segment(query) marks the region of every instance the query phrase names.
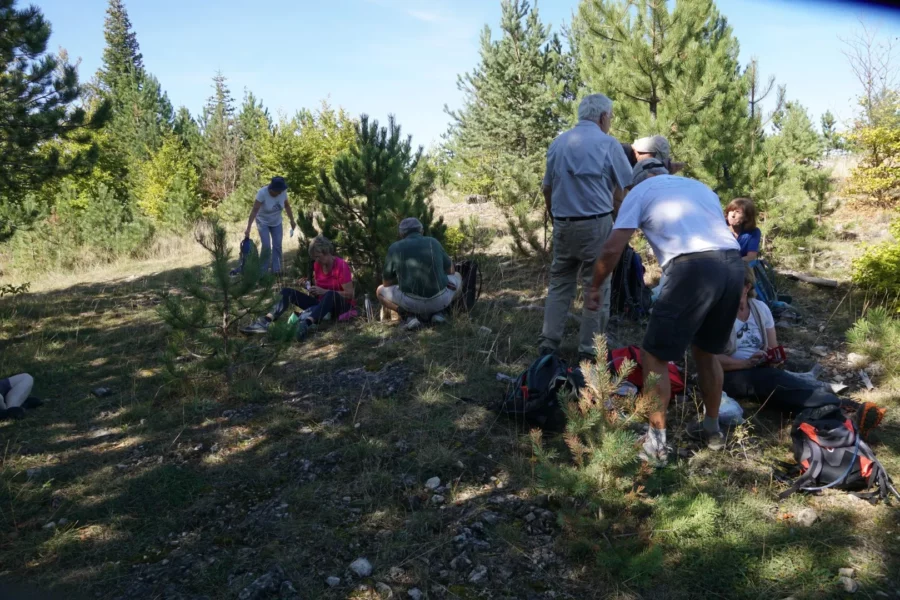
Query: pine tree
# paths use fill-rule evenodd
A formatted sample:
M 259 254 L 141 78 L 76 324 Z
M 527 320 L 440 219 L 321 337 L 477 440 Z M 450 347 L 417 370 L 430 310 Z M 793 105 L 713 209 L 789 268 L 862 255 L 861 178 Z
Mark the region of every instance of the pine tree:
M 51 29 L 40 10 L 33 6 L 18 11 L 13 0 L 0 0 L 0 158 L 0 236 L 7 235 L 20 217 L 15 215 L 24 194 L 68 173 L 88 170 L 96 162 L 99 150 L 90 133 L 104 124 L 109 116 L 109 103 L 98 103 L 90 114 L 76 103 L 82 92 L 75 67 L 46 52 Z
M 144 70 L 142 57 L 136 35 L 133 29 L 126 9 L 122 0 L 109 0 L 104 28 L 104 37 L 106 41 L 106 46 L 103 52 L 103 66 L 98 73 L 98 79 L 102 89 L 109 90 L 116 88 L 120 81 L 134 76 L 141 77 Z
M 272 121 L 268 111 L 264 106 L 261 100 L 257 100 L 253 93 L 248 91 L 245 95 L 241 110 L 237 117 L 236 123 L 240 140 L 240 166 L 241 170 L 240 179 L 243 189 L 255 191 L 261 184 L 265 176 L 262 160 L 272 127 Z
M 173 124 L 173 133 L 180 142 L 184 148 L 188 151 L 191 163 L 199 171 L 201 166 L 200 161 L 200 154 L 202 150 L 202 137 L 199 126 L 187 107 L 182 106 L 176 113 Z
M 201 180 L 203 189 L 213 205 L 217 205 L 232 194 L 237 189 L 240 173 L 240 138 L 236 123 L 234 102 L 225 78 L 220 71 L 213 79 L 214 93 L 208 100 L 200 120 L 200 126 L 203 137 L 203 148 L 201 154 Z
M 624 140 L 651 134 L 663 134 L 671 143 L 674 157 L 688 164 L 686 173 L 703 181 L 721 193 L 746 189 L 748 155 L 747 84 L 739 69 L 737 40 L 711 0 L 679 0 L 671 10 L 668 3 L 651 0 L 582 0 L 576 25 L 582 75 L 588 88 L 609 95 L 615 102 L 612 134 Z
M 292 332 L 287 324 L 277 324 L 272 328 L 266 344 L 240 335 L 237 330 L 240 321 L 260 313 L 271 300 L 274 280 L 271 275 L 262 276 L 258 253 L 248 255 L 241 274 L 235 278 L 229 276 L 231 252 L 228 247 L 226 230 L 215 219 L 198 223 L 194 238 L 209 253 L 211 260 L 209 267 L 199 276 L 193 274 L 183 279 L 183 293 L 165 296 L 159 314 L 173 330 L 166 358 L 167 372 L 174 378 L 202 377 L 209 371 L 222 373 L 226 387 L 226 394 L 230 394 L 239 374 L 249 367 L 254 367 L 253 375 L 272 362 L 292 338 Z M 199 358 L 198 362 L 177 362 L 179 358 Z
M 449 134 L 451 147 L 460 176 L 459 187 L 467 192 L 495 195 L 501 179 L 510 178 L 525 165 L 534 187 L 539 187 L 545 152 L 551 141 L 567 124 L 575 91 L 573 61 L 563 51 L 561 42 L 540 19 L 537 8 L 532 8 L 526 0 L 501 0 L 501 38 L 493 41 L 490 28 L 485 26 L 481 36 L 480 63 L 472 72 L 459 76 L 457 86 L 464 95 L 464 106 L 458 111 L 445 110 L 454 119 Z
M 350 261 L 363 290 L 372 287 L 380 273 L 388 247 L 398 238 L 398 224 L 404 217 L 418 217 L 423 224 L 426 234 L 442 240 L 446 228 L 442 218 L 435 221 L 429 197 L 434 190 L 434 172 L 420 164 L 423 151 L 421 146 L 413 152 L 411 136 L 402 137 L 400 127 L 391 115 L 387 127 L 379 127 L 378 122 L 363 114 L 356 126 L 356 143 L 335 158 L 332 176 L 324 168 L 320 173 L 320 182 L 317 188 L 318 217 L 300 212 L 298 222 L 307 238 L 321 233 L 334 241 L 343 257 Z
M 845 151 L 845 143 L 841 135 L 836 128 L 836 119 L 829 109 L 821 117 L 820 125 L 825 146 L 826 154 Z
M 122 0 L 109 0 L 104 30 L 106 44 L 103 54 L 103 65 L 96 75 L 98 95 L 111 101 L 113 116 L 108 126 L 107 151 L 118 155 L 122 170 L 114 176 L 129 179 L 129 187 L 134 185 L 134 178 L 142 163 L 159 150 L 166 135 L 171 132 L 174 115 L 172 105 L 157 79 L 145 70 L 137 38 Z

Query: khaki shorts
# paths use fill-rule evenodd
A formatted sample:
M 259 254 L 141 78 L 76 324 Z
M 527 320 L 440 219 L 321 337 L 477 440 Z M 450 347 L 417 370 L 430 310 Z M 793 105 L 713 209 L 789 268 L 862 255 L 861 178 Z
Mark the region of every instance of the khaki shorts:
M 380 295 L 384 299 L 397 305 L 402 309 L 415 315 L 430 316 L 446 310 L 450 305 L 461 287 L 461 276 L 458 272 L 448 276 L 449 283 L 457 288 L 452 290 L 449 286 L 436 295 L 430 298 L 424 298 L 402 292 L 398 285 L 383 287 Z

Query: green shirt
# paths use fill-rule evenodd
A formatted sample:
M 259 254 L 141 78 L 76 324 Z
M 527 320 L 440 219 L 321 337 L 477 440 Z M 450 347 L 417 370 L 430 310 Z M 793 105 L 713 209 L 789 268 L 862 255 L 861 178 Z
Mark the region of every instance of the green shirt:
M 440 293 L 447 287 L 448 281 L 447 273 L 451 267 L 450 258 L 436 239 L 413 233 L 391 245 L 388 251 L 383 272 L 383 279 L 396 283 L 402 292 L 424 298 L 430 298 Z

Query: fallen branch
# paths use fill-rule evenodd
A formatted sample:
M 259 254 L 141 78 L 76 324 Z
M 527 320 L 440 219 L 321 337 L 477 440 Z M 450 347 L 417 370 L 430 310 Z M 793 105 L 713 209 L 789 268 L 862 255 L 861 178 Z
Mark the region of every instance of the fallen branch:
M 835 280 L 816 277 L 802 273 L 791 271 L 776 270 L 777 274 L 793 280 L 797 280 L 822 287 L 837 288 L 839 283 Z

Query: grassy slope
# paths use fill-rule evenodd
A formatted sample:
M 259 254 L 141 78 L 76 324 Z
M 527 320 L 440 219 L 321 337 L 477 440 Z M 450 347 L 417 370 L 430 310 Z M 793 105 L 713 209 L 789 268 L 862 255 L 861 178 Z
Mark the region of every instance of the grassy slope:
M 657 509 L 654 520 L 638 515 L 593 538 L 541 513 L 561 501 L 537 496 L 522 429 L 486 409 L 504 390 L 495 373 L 516 374 L 533 359 L 541 312 L 511 309 L 544 296 L 545 272 L 501 257 L 485 260 L 485 296 L 471 318 L 411 335 L 390 324 L 336 325 L 293 347 L 277 367 L 245 381 L 233 398 L 222 398 L 215 380 L 179 393 L 165 385 L 160 370 L 165 334 L 155 310 L 155 295 L 192 269 L 182 265 L 155 274 L 80 284 L 0 301 L 0 373 L 28 371 L 38 378 L 36 392 L 52 401 L 20 422 L 0 422 L 0 579 L 88 593 L 99 598 L 137 597 L 231 598 L 277 564 L 303 598 L 375 597 L 375 582 L 389 583 L 400 597 L 416 586 L 434 598 L 531 597 L 703 598 L 840 598 L 837 569 L 855 566 L 865 597 L 900 591 L 900 517 L 894 508 L 869 505 L 838 493 L 777 503 L 768 464 L 788 457 L 787 427 L 780 414 L 759 413 L 725 454 L 694 453 L 650 478 L 643 502 Z M 821 343 L 837 348 L 856 309 L 837 292 L 796 287 L 793 291 L 810 327 L 784 333 L 786 345 L 802 350 Z M 900 408 L 891 391 L 879 399 L 894 406 L 875 447 L 889 471 L 900 477 Z M 664 569 L 622 571 L 611 566 L 615 555 L 649 548 L 664 552 Z M 347 565 L 360 555 L 372 561 L 375 573 L 363 581 L 347 579 Z M 823 519 L 809 529 L 797 528 L 791 516 L 804 506 L 815 506 Z M 445 505 L 434 504 L 422 483 L 436 475 L 448 486 Z M 628 323 L 615 323 L 611 332 L 620 344 L 638 341 L 639 329 Z M 359 367 L 368 373 L 396 373 L 390 382 L 361 387 Z M 676 422 L 695 416 L 695 407 L 682 404 L 672 412 Z M 489 568 L 485 580 L 470 584 L 469 573 L 480 564 Z M 116 394 L 99 400 L 89 393 L 96 386 L 112 387 Z M 449 567 L 463 550 L 473 565 Z M 323 582 L 331 574 L 343 579 L 333 590 Z M 69 523 L 52 530 L 43 526 L 62 517 Z M 482 539 L 486 546 L 453 538 Z

